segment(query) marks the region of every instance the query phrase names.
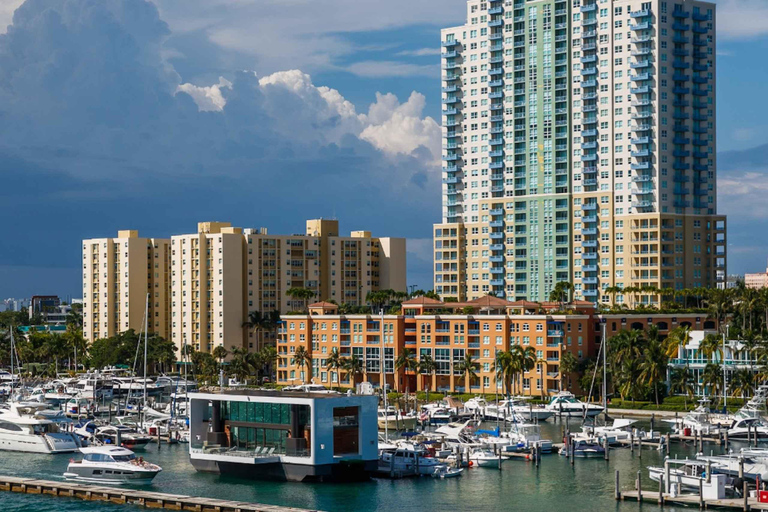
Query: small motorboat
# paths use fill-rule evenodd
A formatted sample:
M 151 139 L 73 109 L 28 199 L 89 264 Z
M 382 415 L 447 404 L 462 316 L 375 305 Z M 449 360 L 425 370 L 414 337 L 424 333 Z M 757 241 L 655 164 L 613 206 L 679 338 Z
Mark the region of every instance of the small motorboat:
M 479 467 L 492 468 L 498 468 L 500 457 L 489 450 L 475 450 L 470 454 L 469 458 L 471 462 Z
M 129 427 L 122 425 L 110 425 L 97 428 L 93 436 L 98 441 L 106 445 L 118 445 L 133 450 L 143 450 L 152 440 L 151 436 L 144 435 Z
M 574 440 L 573 447 L 573 456 L 576 457 L 586 458 L 599 457 L 604 457 L 605 449 L 597 443 L 584 440 Z M 565 456 L 569 455 L 569 446 L 564 446 L 560 449 L 559 454 Z
M 436 467 L 434 472 L 432 475 L 433 478 L 442 478 L 440 479 L 459 477 L 463 474 L 463 468 L 451 468 L 445 465 L 441 465 Z
M 112 446 L 90 447 L 80 449 L 84 456 L 81 461 L 71 460 L 63 477 L 72 480 L 108 484 L 149 484 L 163 470 L 160 466 L 143 461 L 141 457 L 137 458 L 132 451 L 122 447 Z
M 706 481 L 706 475 L 707 463 L 695 460 L 679 460 L 669 459 L 669 463 L 675 467 L 669 467 L 669 479 L 671 484 L 677 484 L 679 489 L 693 490 L 698 492 L 701 481 Z M 659 482 L 664 476 L 665 469 L 664 466 L 648 466 L 649 476 L 652 481 Z M 712 465 L 713 471 L 716 465 Z
M 394 430 L 412 430 L 416 427 L 417 417 L 413 415 L 406 415 L 392 406 L 388 406 L 386 409 L 382 408 L 378 408 L 378 428 L 381 430 L 389 429 Z

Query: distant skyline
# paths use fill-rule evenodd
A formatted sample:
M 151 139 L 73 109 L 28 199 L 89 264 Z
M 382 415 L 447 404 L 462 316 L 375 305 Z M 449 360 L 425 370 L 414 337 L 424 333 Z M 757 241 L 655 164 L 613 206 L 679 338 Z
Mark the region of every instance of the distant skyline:
M 286 10 L 283 0 L 244 2 L 240 0 L 158 0 L 154 4 L 140 0 L 66 0 L 34 1 L 0 0 L 0 199 L 10 219 L 0 243 L 0 297 L 50 293 L 80 296 L 80 240 L 131 228 L 153 237 L 193 231 L 198 221 L 225 220 L 244 227 L 268 226 L 272 232 L 298 232 L 305 218 L 337 216 L 343 232 L 369 225 L 376 235 L 408 237 L 409 284 L 431 289 L 431 225 L 440 219 L 440 133 L 439 28 L 464 23 L 465 0 L 436 0 L 375 2 L 297 0 Z M 729 274 L 764 270 L 768 251 L 768 208 L 764 199 L 768 186 L 768 147 L 751 150 L 768 142 L 768 104 L 763 101 L 768 67 L 760 65 L 768 49 L 768 4 L 762 0 L 718 0 L 718 88 L 719 210 L 729 216 Z M 16 22 L 5 31 L 17 6 Z

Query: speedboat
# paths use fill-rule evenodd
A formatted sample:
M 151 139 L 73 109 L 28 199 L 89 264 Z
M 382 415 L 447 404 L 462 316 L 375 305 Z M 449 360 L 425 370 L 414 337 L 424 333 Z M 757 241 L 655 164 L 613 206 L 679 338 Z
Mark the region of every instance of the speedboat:
M 416 426 L 417 420 L 416 416 L 410 415 L 404 415 L 401 411 L 397 410 L 392 406 L 390 406 L 385 409 L 381 408 L 378 409 L 378 428 L 381 430 L 389 429 L 396 430 L 413 430 Z
M 541 453 L 551 453 L 553 446 L 552 441 L 541 437 L 541 429 L 540 425 L 533 423 L 515 422 L 508 432 L 503 433 L 502 436 L 507 438 L 511 441 L 505 448 L 506 451 L 528 451 L 537 446 Z
M 443 465 L 439 460 L 431 456 L 427 450 L 420 446 L 412 443 L 398 443 L 395 449 L 383 449 L 379 458 L 379 465 L 384 468 L 391 468 L 396 472 L 414 472 L 420 475 L 430 475 L 434 473 L 437 467 Z
M 55 420 L 37 417 L 36 413 L 46 407 L 46 404 L 22 404 L 11 402 L 0 413 L 0 450 L 50 454 L 76 452 L 81 445 L 77 436 L 68 432 L 62 432 Z
M 432 475 L 433 478 L 439 478 L 444 479 L 449 478 L 460 477 L 463 472 L 463 468 L 451 468 L 445 465 L 441 465 L 436 467 L 434 472 Z
M 584 440 L 578 440 L 574 439 L 573 448 L 573 456 L 576 457 L 588 458 L 597 457 L 604 457 L 605 449 L 597 443 Z M 559 454 L 565 456 L 569 456 L 569 450 L 568 446 L 564 446 L 560 449 Z
M 669 476 L 670 484 L 677 484 L 679 489 L 685 489 L 694 490 L 698 492 L 701 481 L 706 481 L 706 475 L 707 463 L 695 460 L 677 460 L 671 459 L 667 462 L 674 466 L 669 468 Z M 649 478 L 653 481 L 658 482 L 664 477 L 665 471 L 664 466 L 648 466 Z M 716 466 L 712 465 L 713 473 Z
M 702 399 L 694 410 L 686 414 L 683 418 L 666 420 L 664 421 L 673 424 L 674 433 L 685 435 L 701 434 L 708 435 L 716 434 L 720 432 L 720 426 L 714 424 L 710 415 L 708 399 Z
M 627 441 L 631 438 L 637 440 L 649 442 L 659 442 L 661 435 L 658 431 L 652 431 L 638 430 L 632 427 L 638 420 L 620 418 L 614 420 L 612 424 L 603 426 L 591 425 L 586 425 L 582 427 L 582 432 L 575 435 L 574 438 L 578 440 L 595 440 L 601 445 L 605 440 L 611 445 L 619 444 L 623 441 Z
M 81 481 L 108 484 L 149 484 L 163 470 L 160 466 L 143 461 L 141 457 L 137 458 L 132 451 L 122 447 L 112 446 L 108 447 L 98 447 L 84 448 L 80 450 L 84 455 L 83 459 L 78 461 L 71 460 L 64 475 L 66 479 Z
M 595 417 L 603 411 L 603 407 L 595 404 L 590 404 L 579 401 L 573 394 L 567 391 L 560 391 L 557 395 L 553 396 L 549 404 L 544 407 L 554 414 L 562 416 L 579 417 Z
M 759 477 L 761 482 L 768 479 L 768 464 L 762 459 L 750 455 L 742 454 L 732 454 L 713 456 L 698 455 L 697 460 L 704 462 L 712 462 L 712 473 L 720 473 L 735 477 L 739 476 L 741 464 L 743 460 L 743 477 L 750 480 L 755 480 Z
M 499 462 L 501 460 L 499 455 L 496 454 L 489 450 L 474 450 L 469 456 L 470 462 L 479 467 L 492 468 L 498 468 Z
M 98 441 L 106 445 L 119 445 L 134 450 L 140 450 L 145 448 L 147 444 L 152 441 L 151 437 L 139 433 L 135 430 L 127 426 L 121 425 L 97 427 L 93 437 Z

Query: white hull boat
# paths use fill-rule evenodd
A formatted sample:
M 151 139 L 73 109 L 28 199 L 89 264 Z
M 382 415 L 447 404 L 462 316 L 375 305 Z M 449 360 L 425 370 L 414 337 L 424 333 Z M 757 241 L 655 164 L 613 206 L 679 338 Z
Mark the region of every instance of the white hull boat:
M 64 477 L 71 480 L 105 484 L 130 484 L 145 485 L 150 483 L 163 470 L 159 466 L 145 462 L 141 458 L 137 458 L 133 452 L 127 449 L 118 447 L 81 448 L 84 455 L 83 459 L 79 461 L 70 461 Z

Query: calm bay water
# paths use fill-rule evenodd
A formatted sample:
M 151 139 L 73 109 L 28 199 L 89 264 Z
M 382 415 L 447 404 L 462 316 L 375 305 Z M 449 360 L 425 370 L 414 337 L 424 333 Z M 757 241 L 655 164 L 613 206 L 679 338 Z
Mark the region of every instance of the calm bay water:
M 468 469 L 461 478 L 445 480 L 422 478 L 398 480 L 375 479 L 368 483 L 345 484 L 317 484 L 260 482 L 195 472 L 188 461 L 186 445 L 163 446 L 160 451 L 153 444 L 143 455 L 149 461 L 159 463 L 164 469 L 149 489 L 156 491 L 342 512 L 388 510 L 403 512 L 431 510 L 442 511 L 483 511 L 510 510 L 550 512 L 554 510 L 585 511 L 603 510 L 634 511 L 639 508 L 636 502 L 617 503 L 614 499 L 614 470 L 619 469 L 623 488 L 631 486 L 638 470 L 642 470 L 645 489 L 657 487 L 647 479 L 646 466 L 663 464 L 663 454 L 654 449 L 644 449 L 640 460 L 636 450 L 633 456 L 628 449 L 611 450 L 611 460 L 577 459 L 574 466 L 557 454 L 544 456 L 538 470 L 532 463 L 515 459 L 504 462 L 502 471 L 477 468 Z M 1 512 L 94 511 L 130 510 L 134 507 L 76 500 L 0 492 L 0 508 Z M 71 455 L 50 456 L 0 452 L 0 473 L 54 480 L 61 479 Z M 560 439 L 562 425 L 551 420 L 542 427 L 543 435 L 556 441 Z M 682 458 L 693 455 L 694 449 L 673 445 L 672 454 Z M 656 506 L 646 504 L 642 507 L 645 512 L 661 510 Z M 704 446 L 706 451 L 720 448 Z M 666 511 L 677 510 L 673 507 L 664 507 Z

